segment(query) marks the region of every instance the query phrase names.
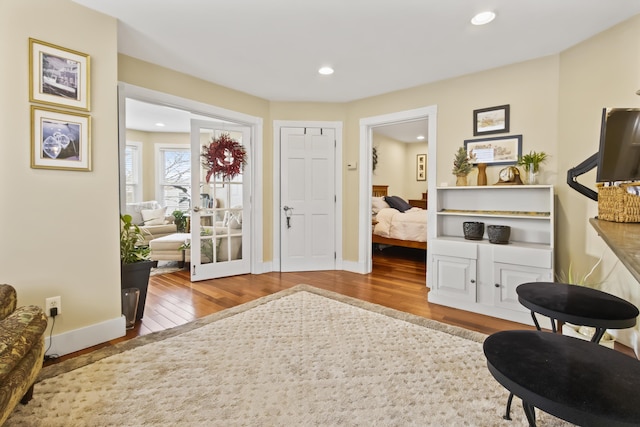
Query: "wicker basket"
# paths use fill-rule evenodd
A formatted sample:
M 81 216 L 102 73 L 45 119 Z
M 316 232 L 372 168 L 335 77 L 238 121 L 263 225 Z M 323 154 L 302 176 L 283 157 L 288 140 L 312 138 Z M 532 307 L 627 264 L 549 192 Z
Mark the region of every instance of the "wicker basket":
M 597 184 L 598 190 L 598 218 L 604 220 L 623 223 L 627 223 L 640 222 L 640 196 L 631 194 L 627 192 L 627 187 L 632 186 L 640 186 L 639 182 L 621 184 L 618 186 L 605 186 L 602 184 Z

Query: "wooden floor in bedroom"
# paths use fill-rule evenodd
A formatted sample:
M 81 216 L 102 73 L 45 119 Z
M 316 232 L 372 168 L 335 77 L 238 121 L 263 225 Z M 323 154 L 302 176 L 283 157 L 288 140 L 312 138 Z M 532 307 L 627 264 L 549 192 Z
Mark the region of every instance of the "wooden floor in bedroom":
M 373 272 L 366 275 L 342 271 L 327 271 L 284 273 L 276 272 L 254 275 L 243 275 L 191 283 L 188 270 L 154 276 L 150 278 L 146 307 L 143 319 L 123 337 L 45 363 L 51 364 L 113 344 L 143 335 L 177 326 L 199 318 L 303 283 L 399 310 L 487 334 L 502 330 L 517 329 L 533 329 L 533 327 L 452 308 L 429 303 L 427 299 L 426 274 L 426 254 L 424 250 L 395 247 L 373 250 Z M 633 356 L 632 350 L 624 347 L 620 350 Z

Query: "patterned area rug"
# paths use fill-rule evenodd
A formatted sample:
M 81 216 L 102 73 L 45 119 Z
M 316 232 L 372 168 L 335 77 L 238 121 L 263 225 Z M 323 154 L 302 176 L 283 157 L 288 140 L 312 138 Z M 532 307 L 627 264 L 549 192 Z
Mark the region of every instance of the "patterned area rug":
M 490 376 L 482 350 L 483 335 L 300 284 L 293 288 L 207 317 L 183 326 L 138 338 L 45 368 L 35 388 L 34 399 L 26 406 L 19 405 L 5 426 L 328 426 L 524 426 L 526 421 L 518 399 L 514 399 L 512 422 L 502 419 L 508 392 Z M 538 410 L 538 426 L 561 426 L 566 424 Z
M 179 267 L 177 261 L 158 261 L 157 267 L 153 267 L 150 272 L 150 276 L 154 276 L 164 274 L 170 273 L 182 270 L 184 268 Z

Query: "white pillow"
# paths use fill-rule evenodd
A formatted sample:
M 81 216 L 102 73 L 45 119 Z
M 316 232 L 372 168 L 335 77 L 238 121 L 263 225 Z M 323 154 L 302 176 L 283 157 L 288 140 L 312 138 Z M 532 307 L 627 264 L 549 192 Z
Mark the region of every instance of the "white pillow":
M 144 225 L 163 225 L 165 222 L 165 216 L 166 208 L 159 208 L 161 209 L 149 210 L 141 210 L 141 214 L 143 219 Z
M 372 197 L 372 212 L 373 214 L 377 214 L 381 209 L 386 208 L 390 208 L 389 204 L 384 200 L 384 197 Z
M 241 219 L 239 222 L 238 219 L 234 216 L 233 215 L 228 224 L 230 229 L 240 229 L 242 228 L 242 224 Z

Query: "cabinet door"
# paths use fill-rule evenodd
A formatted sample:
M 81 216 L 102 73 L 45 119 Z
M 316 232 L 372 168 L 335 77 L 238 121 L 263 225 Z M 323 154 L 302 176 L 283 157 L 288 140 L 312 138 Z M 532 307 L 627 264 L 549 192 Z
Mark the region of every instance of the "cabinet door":
M 455 297 L 461 301 L 472 302 L 476 302 L 476 271 L 477 261 L 474 259 L 437 255 L 433 255 L 434 283 L 433 290 L 440 294 Z
M 550 269 L 500 263 L 494 263 L 494 285 L 495 289 L 494 298 L 494 302 L 495 306 L 521 311 L 528 311 L 519 303 L 516 291 L 517 286 L 523 283 L 539 281 L 552 281 L 552 273 Z

